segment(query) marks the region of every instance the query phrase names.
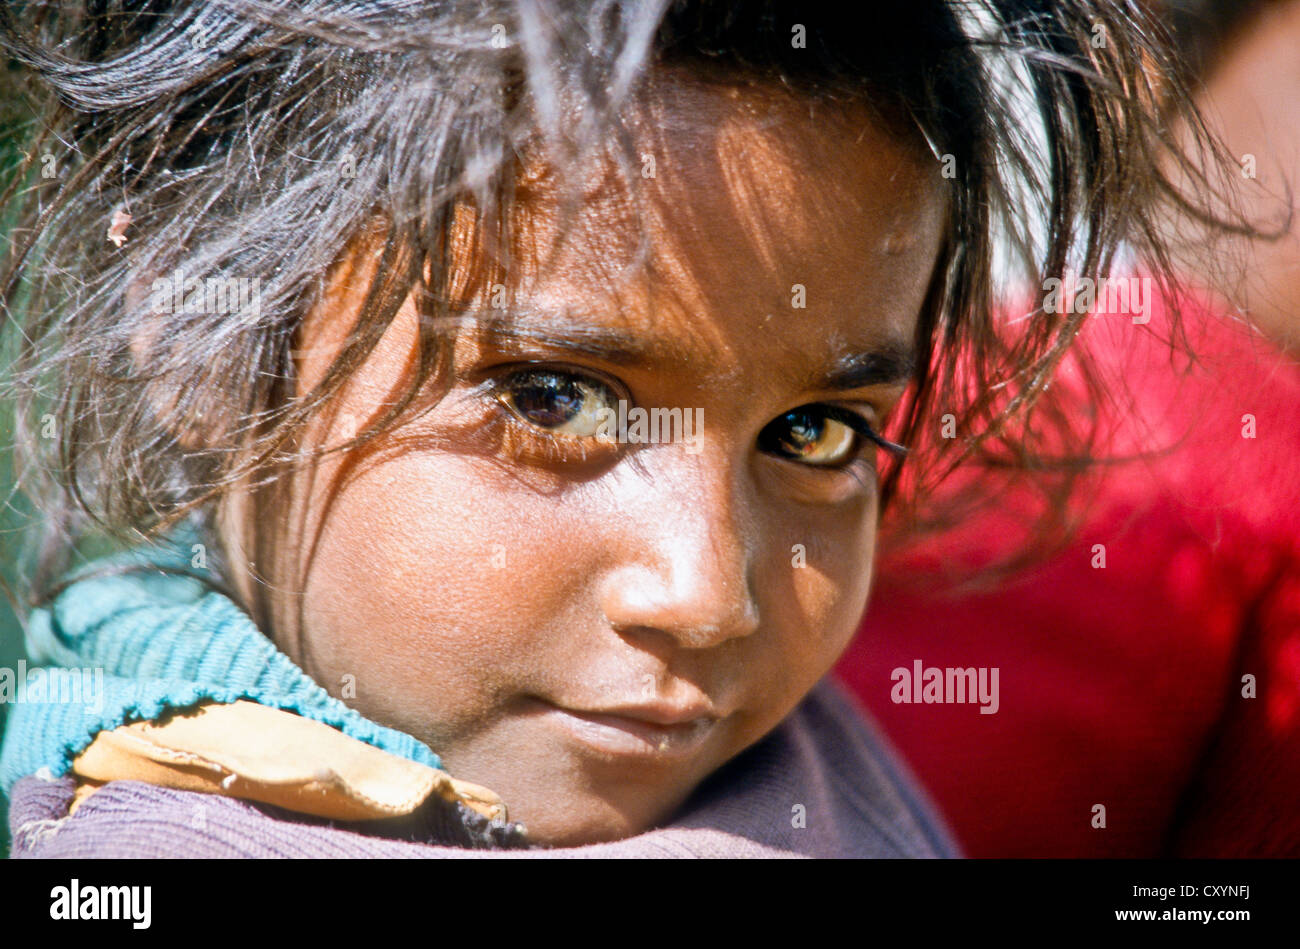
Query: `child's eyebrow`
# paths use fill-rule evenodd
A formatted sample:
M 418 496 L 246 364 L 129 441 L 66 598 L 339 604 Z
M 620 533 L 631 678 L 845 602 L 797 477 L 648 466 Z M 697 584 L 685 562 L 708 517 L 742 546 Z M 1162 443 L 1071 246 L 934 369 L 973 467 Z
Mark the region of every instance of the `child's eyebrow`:
M 615 327 L 596 325 L 579 321 L 559 322 L 552 319 L 537 322 L 525 321 L 514 315 L 494 317 L 473 323 L 470 332 L 495 347 L 504 348 L 530 343 L 589 357 L 616 365 L 649 366 L 657 362 L 688 360 L 688 354 L 676 346 L 659 341 L 648 341 L 639 334 Z
M 836 366 L 814 384 L 811 388 L 839 390 L 848 390 L 879 385 L 894 385 L 908 382 L 912 378 L 916 361 L 914 348 L 897 341 L 892 341 L 874 349 L 850 353 L 837 358 Z
M 643 334 L 616 327 L 569 320 L 526 319 L 533 311 L 513 311 L 503 315 L 496 311 L 490 318 L 469 320 L 467 330 L 495 347 L 508 349 L 531 343 L 588 357 L 615 365 L 645 368 L 661 365 L 690 365 L 699 361 L 699 354 L 674 340 L 648 339 Z M 897 385 L 909 382 L 915 367 L 915 351 L 911 345 L 895 339 L 867 349 L 852 349 L 835 356 L 831 368 L 803 380 L 808 390 L 850 390 L 882 385 Z

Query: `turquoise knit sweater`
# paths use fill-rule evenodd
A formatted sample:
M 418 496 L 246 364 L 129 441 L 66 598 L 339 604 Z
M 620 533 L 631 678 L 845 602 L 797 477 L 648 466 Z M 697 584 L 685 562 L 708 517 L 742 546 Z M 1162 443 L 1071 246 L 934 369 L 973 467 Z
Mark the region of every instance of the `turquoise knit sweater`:
M 438 768 L 440 759 L 424 744 L 405 733 L 372 722 L 327 693 L 277 648 L 233 601 L 194 578 L 167 571 L 189 569 L 188 545 L 181 534 L 169 547 L 140 548 L 91 565 L 46 608 L 32 613 L 25 642 L 32 666 L 86 671 L 79 702 L 59 701 L 60 696 L 31 689 L 2 696 L 11 704 L 0 759 L 0 790 L 7 795 L 15 781 L 46 767 L 55 777 L 69 772 L 73 761 L 101 732 L 135 721 L 156 719 L 169 710 L 188 708 L 204 702 L 230 703 L 242 698 L 294 712 L 397 755 Z M 104 571 L 133 565 L 144 569 L 108 576 Z M 33 684 L 48 672 L 26 673 Z

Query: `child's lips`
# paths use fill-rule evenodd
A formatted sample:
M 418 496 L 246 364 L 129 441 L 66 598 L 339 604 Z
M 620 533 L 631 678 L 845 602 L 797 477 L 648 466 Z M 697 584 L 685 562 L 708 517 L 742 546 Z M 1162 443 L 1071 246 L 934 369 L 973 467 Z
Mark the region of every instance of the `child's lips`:
M 699 750 L 712 733 L 720 717 L 699 707 L 673 707 L 661 705 L 621 706 L 613 709 L 595 710 L 568 708 L 541 699 L 542 716 L 553 722 L 579 743 L 606 756 L 666 759 L 686 757 Z

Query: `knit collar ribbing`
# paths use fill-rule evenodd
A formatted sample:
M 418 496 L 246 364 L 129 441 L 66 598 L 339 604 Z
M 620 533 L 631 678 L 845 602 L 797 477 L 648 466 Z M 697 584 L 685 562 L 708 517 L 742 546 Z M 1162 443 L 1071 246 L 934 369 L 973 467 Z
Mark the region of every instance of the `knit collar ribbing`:
M 0 763 L 0 789 L 7 793 L 18 778 L 46 769 L 55 777 L 69 772 L 72 760 L 102 731 L 206 702 L 231 702 L 243 698 L 303 715 L 384 750 L 438 768 L 440 759 L 424 744 L 406 733 L 374 723 L 327 693 L 261 632 L 249 616 L 191 567 L 189 535 L 180 532 L 167 541 L 136 549 L 90 564 L 45 607 L 30 615 L 26 638 L 28 660 L 18 671 L 25 673 L 21 701 L 15 681 Z

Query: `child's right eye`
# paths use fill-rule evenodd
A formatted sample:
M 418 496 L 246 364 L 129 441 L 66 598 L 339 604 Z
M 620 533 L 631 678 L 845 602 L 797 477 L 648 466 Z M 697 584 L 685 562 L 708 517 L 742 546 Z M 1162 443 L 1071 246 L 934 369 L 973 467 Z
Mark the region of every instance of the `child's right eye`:
M 530 425 L 551 433 L 579 437 L 594 437 L 608 412 L 616 412 L 616 401 L 610 387 L 591 377 L 554 369 L 530 369 L 511 374 L 498 385 L 497 398 L 517 417 Z

